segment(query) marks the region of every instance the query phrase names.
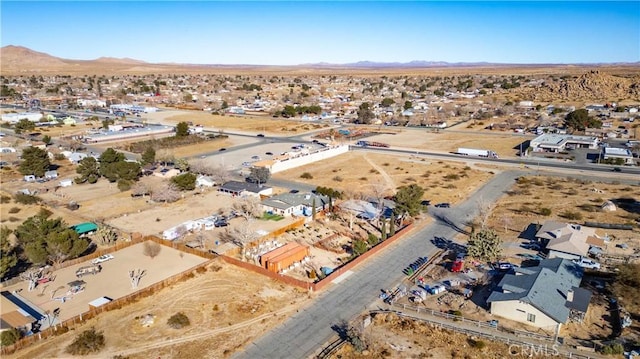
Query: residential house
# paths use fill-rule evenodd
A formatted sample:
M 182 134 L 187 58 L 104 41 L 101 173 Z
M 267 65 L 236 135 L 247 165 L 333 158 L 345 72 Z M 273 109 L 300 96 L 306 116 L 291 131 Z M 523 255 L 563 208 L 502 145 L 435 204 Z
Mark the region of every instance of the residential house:
M 317 213 L 325 209 L 325 207 L 329 205 L 329 198 L 326 196 L 319 195 L 312 193 L 285 193 L 262 200 L 262 206 L 265 211 L 284 216 L 300 215 L 305 216 L 311 216 L 313 212 L 314 200 Z
M 32 330 L 38 323 L 46 318 L 46 317 L 43 311 L 25 299 L 16 292 L 2 291 L 0 294 L 0 330 L 5 330 L 13 328 L 28 332 Z
M 554 221 L 546 221 L 535 235 L 536 238 L 548 252 L 548 258 L 564 258 L 572 260 L 587 256 L 590 246 L 604 247 L 604 240 L 598 237 L 595 232 L 595 229 L 576 224 L 570 224 Z
M 270 196 L 273 192 L 273 188 L 265 186 L 261 184 L 259 185 L 255 183 L 243 182 L 235 181 L 231 181 L 225 183 L 219 187 L 218 191 L 229 194 L 240 197 L 249 196 L 253 196 L 257 197 L 264 196 Z
M 570 320 L 581 322 L 586 314 L 592 294 L 590 291 L 579 287 L 582 277 L 583 271 L 578 265 L 569 260 L 561 258 L 540 260 L 539 265 L 532 267 L 514 268 L 514 272 L 505 275 L 486 301 L 490 304 L 490 313 L 508 319 L 540 328 L 559 330 L 561 325 L 566 323 Z

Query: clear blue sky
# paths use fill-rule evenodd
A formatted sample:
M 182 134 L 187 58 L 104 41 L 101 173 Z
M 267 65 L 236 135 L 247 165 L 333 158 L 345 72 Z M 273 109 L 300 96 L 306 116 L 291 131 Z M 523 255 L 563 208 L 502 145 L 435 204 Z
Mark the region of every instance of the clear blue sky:
M 640 61 L 640 1 L 612 2 L 517 2 L 460 2 L 456 1 L 424 2 L 348 2 L 270 2 L 163 1 L 121 2 L 112 1 L 32 2 L 1 0 L 1 46 L 18 45 L 59 57 L 74 59 L 94 59 L 100 57 L 127 57 L 150 62 L 169 62 L 203 64 L 245 64 L 290 65 L 321 62 L 347 63 L 365 60 L 383 62 L 406 62 L 414 60 L 460 62 L 535 63 L 564 63 L 633 62 Z

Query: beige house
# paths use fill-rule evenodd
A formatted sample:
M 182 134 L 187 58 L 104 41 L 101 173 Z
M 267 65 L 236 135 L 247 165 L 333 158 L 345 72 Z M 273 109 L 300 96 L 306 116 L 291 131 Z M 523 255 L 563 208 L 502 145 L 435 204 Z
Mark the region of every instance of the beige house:
M 554 221 L 546 221 L 535 235 L 536 239 L 548 250 L 548 258 L 564 258 L 572 260 L 587 256 L 590 246 L 604 247 L 604 241 L 596 235 L 595 229 L 576 224 L 570 224 Z
M 533 326 L 550 330 L 557 329 L 570 320 L 581 322 L 586 314 L 592 293 L 585 289 L 579 288 L 582 277 L 582 269 L 569 260 L 560 258 L 542 260 L 536 267 L 515 268 L 513 274 L 506 274 L 486 301 L 490 304 L 491 314 Z

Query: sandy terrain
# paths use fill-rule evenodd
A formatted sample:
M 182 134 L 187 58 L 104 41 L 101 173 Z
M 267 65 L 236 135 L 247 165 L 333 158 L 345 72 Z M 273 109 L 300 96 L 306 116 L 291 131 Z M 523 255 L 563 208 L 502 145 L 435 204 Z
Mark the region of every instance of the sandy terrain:
M 433 151 L 438 152 L 456 152 L 459 147 L 492 150 L 497 153 L 500 157 L 514 157 L 518 151 L 520 144 L 532 136 L 527 137 L 505 132 L 485 132 L 479 133 L 479 131 L 447 132 L 440 132 L 436 133 L 422 129 L 409 129 L 396 134 L 384 134 L 368 137 L 367 140 L 386 143 L 393 147 L 399 147 Z
M 67 357 L 63 350 L 79 332 L 93 326 L 104 333 L 106 338 L 106 348 L 92 358 L 111 358 L 118 353 L 133 358 L 179 357 L 184 358 L 220 358 L 227 357 L 239 348 L 284 320 L 294 310 L 307 302 L 307 295 L 295 289 L 216 260 L 205 274 L 197 274 L 193 278 L 164 289 L 153 295 L 114 311 L 103 313 L 76 330 L 37 344 L 7 358 L 52 358 Z M 170 329 L 166 323 L 168 318 L 178 312 L 183 312 L 189 317 L 191 325 L 180 330 Z M 154 315 L 156 321 L 149 327 L 142 327 L 139 319 L 148 314 Z M 129 282 L 122 282 L 126 287 Z
M 386 192 L 389 196 L 397 187 L 416 183 L 425 189 L 424 199 L 430 199 L 432 203 L 443 202 L 455 203 L 459 202 L 489 179 L 492 175 L 488 171 L 472 168 L 465 163 L 457 162 L 434 161 L 418 156 L 397 156 L 358 152 L 349 152 L 343 155 L 290 170 L 275 174 L 273 178 L 290 179 L 315 185 L 334 188 L 343 191 L 369 194 L 374 186 L 386 188 Z M 299 178 L 305 171 L 312 175 L 312 179 Z
M 153 259 L 143 254 L 143 244 L 141 243 L 115 252 L 113 260 L 103 263 L 101 272 L 95 275 L 86 275 L 80 279 L 86 283 L 82 292 L 75 294 L 68 294 L 69 287 L 67 283 L 77 280 L 75 273 L 79 267 L 90 265 L 90 261 L 85 262 L 54 271 L 55 281 L 39 286 L 34 290 L 28 293 L 28 282 L 21 282 L 5 289 L 9 291 L 19 291 L 21 295 L 36 305 L 44 311 L 51 311 L 60 307 L 60 320 L 63 321 L 89 310 L 88 303 L 100 297 L 105 296 L 115 299 L 125 296 L 206 261 L 205 258 L 181 252 L 169 247 L 163 246 L 158 256 Z M 142 278 L 137 289 L 132 289 L 129 277 L 129 270 L 145 269 L 146 273 Z M 67 297 L 64 303 L 55 298 Z
M 208 112 L 202 111 L 193 111 L 169 109 L 163 109 L 158 112 L 145 114 L 145 118 L 150 122 L 156 122 L 170 125 L 174 125 L 180 122 L 192 122 L 196 125 L 201 125 L 208 129 L 221 130 L 229 129 L 235 132 L 240 131 L 250 133 L 262 133 L 272 135 L 282 134 L 293 135 L 303 133 L 308 131 L 329 126 L 325 124 L 304 123 L 299 121 L 273 119 L 267 116 L 233 115 L 214 115 Z

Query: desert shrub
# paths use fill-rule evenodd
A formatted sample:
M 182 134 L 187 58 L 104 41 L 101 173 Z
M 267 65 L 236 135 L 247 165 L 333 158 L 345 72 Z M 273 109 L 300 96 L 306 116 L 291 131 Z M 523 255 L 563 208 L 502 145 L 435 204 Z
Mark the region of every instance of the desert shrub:
M 13 344 L 22 338 L 22 334 L 19 330 L 15 328 L 11 328 L 11 329 L 4 331 L 0 332 L 0 345 L 4 346 L 8 346 Z
M 100 351 L 105 345 L 105 340 L 104 335 L 100 332 L 96 332 L 95 328 L 91 328 L 91 329 L 84 331 L 78 335 L 70 345 L 66 347 L 66 352 L 73 355 L 85 355 L 96 352 Z
M 340 176 L 334 176 L 332 179 L 337 182 L 342 182 L 343 180 L 344 179 Z
M 13 223 L 14 222 L 19 222 L 20 220 L 20 219 L 16 217 L 10 216 L 8 219 L 8 221 Z
M 580 212 L 567 210 L 568 211 L 563 212 L 560 216 L 566 219 L 571 220 L 580 220 L 583 218 L 581 213 Z
M 11 202 L 11 197 L 6 195 L 2 195 L 1 197 L 0 195 L 0 204 L 7 204 Z
M 565 193 L 568 195 L 577 195 L 578 193 L 578 191 L 576 189 L 572 188 L 570 189 Z
M 117 184 L 118 189 L 122 192 L 130 190 L 132 185 L 131 181 L 123 179 L 120 179 Z
M 152 259 L 158 255 L 160 253 L 161 249 L 161 245 L 155 242 L 147 241 L 143 243 L 143 253 L 144 255 L 149 257 Z
M 445 178 L 443 179 L 448 180 L 457 180 L 461 177 L 457 174 L 449 174 L 443 177 Z
M 383 166 L 387 166 L 391 165 L 387 162 L 386 162 L 381 165 Z
M 445 188 L 449 189 L 453 189 L 458 188 L 453 184 L 448 184 Z
M 552 212 L 551 209 L 547 208 L 541 208 L 539 212 L 541 214 L 539 215 L 547 216 L 551 215 Z
M 553 190 L 560 190 L 564 189 L 564 186 L 561 184 L 555 184 L 549 187 L 549 188 Z
M 373 174 L 379 174 L 379 171 L 375 169 L 370 169 L 370 170 L 369 172 Z
M 367 242 L 372 246 L 378 243 L 379 242 L 379 238 L 375 235 L 373 233 L 369 233 L 368 235 Z
M 182 312 L 178 312 L 172 316 L 168 319 L 167 323 L 171 328 L 176 329 L 180 329 L 184 327 L 189 326 L 190 324 L 189 318 L 183 313 Z
M 309 172 L 305 172 L 300 175 L 300 178 L 307 179 L 312 179 L 313 177 Z
M 614 344 L 607 345 L 602 348 L 602 353 L 606 355 L 620 355 L 624 353 L 624 348 L 622 344 L 618 343 L 614 343 Z
M 528 178 L 526 177 L 520 177 L 516 179 L 517 184 L 528 184 L 530 182 Z
M 471 347 L 475 348 L 480 350 L 486 347 L 486 342 L 485 342 L 481 340 L 469 339 L 468 341 Z
M 66 158 L 62 153 L 58 153 L 54 155 L 54 159 L 57 161 L 65 160 Z
M 8 213 L 13 214 L 20 212 L 21 209 L 18 207 L 13 207 L 9 209 Z
M 543 186 L 544 184 L 544 182 L 543 181 L 539 179 L 535 179 L 533 182 L 534 185 L 539 186 Z
M 363 181 L 367 181 L 368 179 L 369 178 L 362 176 L 364 177 L 360 177 L 359 180 Z
M 32 195 L 22 193 L 18 193 L 14 195 L 14 200 L 16 203 L 25 204 L 36 204 L 40 202 L 41 200 L 39 197 Z

